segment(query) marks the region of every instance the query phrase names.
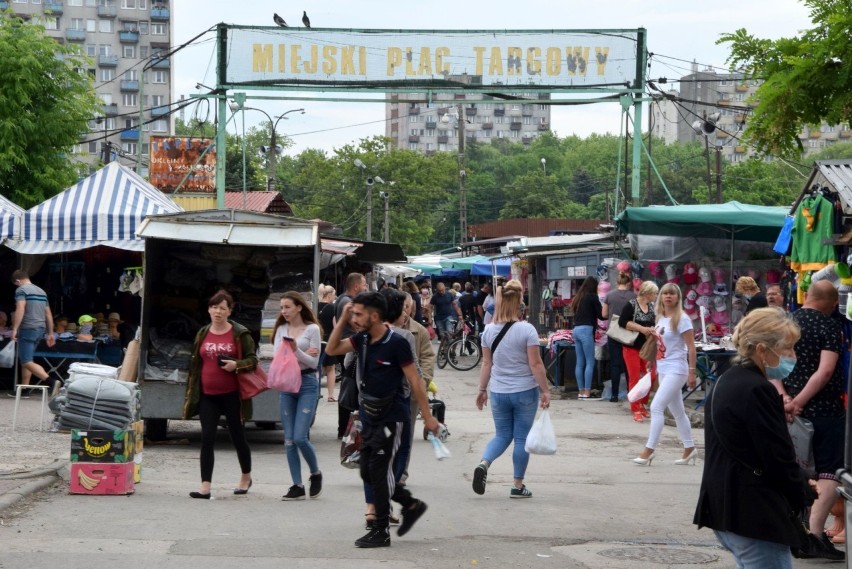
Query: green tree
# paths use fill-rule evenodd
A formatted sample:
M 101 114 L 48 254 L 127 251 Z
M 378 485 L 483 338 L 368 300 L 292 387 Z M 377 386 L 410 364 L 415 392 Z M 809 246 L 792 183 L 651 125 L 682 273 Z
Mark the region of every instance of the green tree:
M 78 180 L 79 174 L 78 166 L 69 159 L 71 149 L 89 131 L 87 121 L 103 112 L 87 74 L 81 71 L 91 65 L 75 46 L 60 44 L 45 34 L 43 26 L 23 22 L 21 18 L 6 13 L 0 15 L 0 130 L 0 193 L 26 208 L 46 200 Z
M 810 10 L 813 27 L 804 31 L 797 37 L 773 40 L 758 38 L 743 29 L 722 36 L 718 43 L 728 43 L 731 49 L 730 64 L 744 69 L 749 77 L 763 80 L 754 95 L 756 105 L 744 136 L 763 152 L 785 156 L 795 155 L 804 150 L 798 136 L 804 125 L 826 122 L 830 124 L 848 124 L 852 113 L 852 75 L 849 70 L 852 59 L 852 4 L 846 0 L 803 0 Z

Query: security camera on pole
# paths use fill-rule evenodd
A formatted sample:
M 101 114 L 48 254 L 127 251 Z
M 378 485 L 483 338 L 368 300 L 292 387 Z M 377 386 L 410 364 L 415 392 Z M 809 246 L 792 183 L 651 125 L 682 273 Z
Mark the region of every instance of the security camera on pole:
M 713 134 L 716 130 L 716 125 L 721 117 L 721 113 L 717 112 L 709 115 L 705 114 L 703 120 L 697 120 L 692 123 L 693 130 L 698 134 L 703 136 L 705 141 L 705 149 L 707 169 L 708 199 L 708 203 L 713 203 L 711 171 L 709 148 L 709 135 Z M 716 158 L 716 203 L 722 203 L 721 170 L 721 146 L 715 146 Z
M 367 175 L 365 182 L 367 190 L 366 197 L 366 207 L 367 211 L 366 220 L 366 241 L 370 241 L 372 238 L 372 187 L 374 183 L 384 184 L 384 180 L 380 177 Z M 366 165 L 359 159 L 354 159 L 354 165 L 363 171 L 366 171 Z

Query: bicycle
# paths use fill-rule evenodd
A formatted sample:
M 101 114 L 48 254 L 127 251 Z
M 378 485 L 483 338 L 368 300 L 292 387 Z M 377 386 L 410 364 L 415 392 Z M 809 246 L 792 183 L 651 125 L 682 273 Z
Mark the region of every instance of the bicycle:
M 437 357 L 437 366 L 442 369 L 449 363 L 452 367 L 460 371 L 467 371 L 474 368 L 480 363 L 482 356 L 479 335 L 472 333 L 473 328 L 466 322 L 462 322 L 452 335 L 444 335 L 439 345 Z

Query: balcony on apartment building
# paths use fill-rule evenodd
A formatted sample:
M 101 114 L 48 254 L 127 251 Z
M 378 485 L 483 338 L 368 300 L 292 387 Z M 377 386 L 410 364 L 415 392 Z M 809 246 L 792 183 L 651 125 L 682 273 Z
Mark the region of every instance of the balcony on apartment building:
M 549 130 L 549 124 L 547 123 L 539 123 L 537 128 L 538 128 L 539 131 L 545 131 Z
M 64 11 L 64 7 L 62 2 L 50 1 L 52 2 L 45 2 L 43 6 L 44 12 L 53 15 L 62 15 Z
M 493 129 L 494 123 L 492 122 L 484 122 L 486 123 L 482 123 L 482 129 L 485 130 L 489 130 Z
M 440 144 L 444 144 L 448 143 L 449 138 L 448 135 L 438 135 L 437 138 L 437 142 Z
M 841 130 L 839 133 L 839 138 L 852 138 L 852 130 Z
M 435 121 L 427 121 L 425 124 L 425 128 L 428 129 L 433 129 L 437 128 L 437 122 Z
M 156 118 L 166 116 L 170 113 L 171 109 L 168 105 L 162 105 L 153 107 L 152 107 L 150 111 L 151 117 Z
M 5 0 L 0 0 L 0 10 L 5 10 L 9 8 L 9 2 Z
M 120 90 L 123 91 L 134 92 L 139 91 L 139 80 L 120 80 Z
M 522 123 L 519 121 L 514 121 L 510 123 L 510 129 L 513 130 L 521 130 L 522 128 Z
M 522 109 L 522 116 L 526 117 L 530 117 L 534 115 L 533 114 L 534 109 L 529 105 L 525 105 Z
M 477 115 L 478 109 L 474 106 L 469 106 L 464 109 L 466 116 L 471 117 L 473 117 Z
M 409 135 L 408 140 L 411 143 L 416 143 L 420 141 L 420 136 L 418 135 Z
M 103 109 L 104 115 L 108 117 L 114 117 L 118 115 L 118 106 L 115 102 L 110 104 L 104 104 Z
M 117 17 L 117 7 L 114 5 L 99 5 L 97 8 L 98 17 L 103 18 L 113 18 Z
M 420 107 L 412 104 L 409 108 L 408 113 L 410 116 L 413 115 L 419 115 L 420 113 Z
M 129 130 L 125 130 L 120 133 L 120 139 L 124 141 L 139 141 L 139 129 L 129 129 Z
M 535 137 L 529 136 L 523 136 L 522 139 L 522 143 L 526 145 L 530 145 L 534 138 Z
M 505 116 L 505 108 L 503 107 L 495 107 L 494 110 L 494 116 L 496 117 L 500 117 Z
M 157 69 L 170 69 L 170 59 L 168 58 L 158 59 L 158 56 L 152 56 L 152 61 L 155 61 L 150 68 Z
M 102 67 L 116 67 L 118 63 L 118 55 L 112 55 L 98 54 L 98 65 Z
M 170 12 L 169 8 L 165 5 L 161 4 L 152 5 L 150 15 L 150 19 L 153 21 L 168 21 L 170 18 Z
M 83 29 L 75 29 L 69 28 L 65 30 L 65 36 L 66 40 L 71 41 L 86 41 L 86 31 Z
M 139 34 L 138 30 L 120 30 L 119 33 L 119 39 L 120 43 L 138 43 L 140 34 Z

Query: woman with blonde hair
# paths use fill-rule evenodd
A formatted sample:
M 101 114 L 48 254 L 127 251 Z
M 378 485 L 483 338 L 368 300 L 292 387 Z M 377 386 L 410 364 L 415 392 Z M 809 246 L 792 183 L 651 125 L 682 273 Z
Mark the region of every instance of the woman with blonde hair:
M 692 389 L 696 383 L 695 367 L 696 363 L 696 354 L 692 321 L 682 313 L 682 295 L 679 286 L 668 282 L 660 288 L 656 309 L 656 335 L 659 343 L 658 358 L 652 365 L 656 367 L 659 385 L 650 407 L 651 421 L 649 436 L 644 448 L 638 457 L 633 459 L 634 463 L 641 466 L 650 466 L 655 456 L 655 450 L 665 423 L 664 411 L 667 407 L 675 420 L 678 433 L 684 447 L 682 457 L 674 462 L 679 465 L 687 465 L 696 461 L 697 453 L 693 440 L 690 423 L 683 406 L 682 389 L 685 383 Z
M 744 314 L 748 314 L 753 310 L 760 308 L 767 307 L 768 303 L 765 295 L 761 291 L 756 281 L 751 276 L 742 276 L 736 281 L 735 288 L 735 294 L 740 295 L 746 303 Z
M 733 554 L 738 568 L 761 569 L 768 567 L 792 568 L 791 549 L 807 549 L 808 544 L 801 543 L 802 536 L 790 512 L 801 512 L 812 497 L 797 462 L 780 397 L 769 380 L 786 377 L 795 365 L 794 347 L 800 336 L 799 325 L 780 308 L 761 308 L 751 312 L 740 321 L 732 337 L 738 351 L 732 366 L 720 377 L 705 403 L 705 464 L 694 521 L 696 525 L 713 529 L 718 541 Z M 809 541 L 819 541 L 814 534 L 809 534 Z
M 628 381 L 628 390 L 632 389 L 640 379 L 647 371 L 647 362 L 639 357 L 639 353 L 647 338 L 653 333 L 656 320 L 654 309 L 654 303 L 659 290 L 657 285 L 652 281 L 643 281 L 640 286 L 635 299 L 628 301 L 621 313 L 619 319 L 619 327 L 640 333 L 632 345 L 623 345 L 622 354 L 627 371 Z M 651 415 L 646 406 L 650 397 L 645 397 L 630 403 L 634 421 L 642 422 Z
M 472 487 L 475 493 L 484 495 L 488 468 L 514 442 L 513 456 L 514 484 L 510 491 L 510 498 L 528 498 L 533 495 L 525 486 L 523 480 L 530 456 L 525 449 L 526 438 L 532 426 L 538 405 L 543 409 L 549 408 L 550 396 L 544 365 L 541 358 L 537 331 L 530 323 L 518 321 L 522 295 L 522 286 L 518 280 L 511 280 L 504 285 L 497 287 L 494 321 L 486 326 L 481 338 L 483 358 L 478 391 L 475 403 L 479 411 L 487 404 L 490 388 L 492 403 L 492 413 L 496 434 L 487 444 L 480 463 L 474 471 Z
M 317 317 L 322 330 L 322 344 L 323 348 L 321 353 L 319 365 L 326 378 L 327 388 L 327 402 L 333 402 L 337 401 L 334 397 L 336 378 L 336 365 L 339 359 L 335 356 L 330 356 L 326 354 L 324 348 L 334 324 L 336 291 L 333 285 L 320 285 L 318 292 L 319 299 L 318 306 Z

